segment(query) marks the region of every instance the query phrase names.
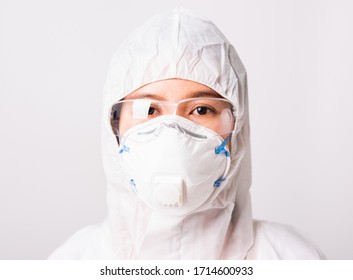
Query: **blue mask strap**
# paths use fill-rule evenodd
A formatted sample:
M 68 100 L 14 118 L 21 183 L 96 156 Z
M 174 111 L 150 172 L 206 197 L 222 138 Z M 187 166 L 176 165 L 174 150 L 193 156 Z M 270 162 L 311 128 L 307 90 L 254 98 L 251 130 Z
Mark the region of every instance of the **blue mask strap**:
M 118 150 L 119 154 L 123 153 L 124 152 L 129 152 L 130 149 L 128 149 L 130 148 L 122 144 L 122 146 L 119 150 L 119 152 Z
M 213 186 L 218 188 L 221 184 L 224 180 L 225 181 L 226 178 L 221 178 L 215 181 Z
M 215 152 L 216 154 L 220 154 L 225 153 L 226 156 L 229 157 L 230 157 L 229 151 L 225 148 L 229 141 L 230 141 L 232 134 L 231 132 L 230 135 L 223 141 L 221 145 L 215 148 Z

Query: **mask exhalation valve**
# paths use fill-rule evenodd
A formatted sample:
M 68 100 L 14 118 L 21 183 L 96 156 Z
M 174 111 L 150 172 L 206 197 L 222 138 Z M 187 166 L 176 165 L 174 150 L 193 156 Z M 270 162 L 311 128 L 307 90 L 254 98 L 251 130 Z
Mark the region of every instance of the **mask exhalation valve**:
M 184 202 L 185 196 L 185 188 L 184 183 L 182 178 L 178 176 L 168 175 L 161 175 L 159 176 L 155 176 L 154 181 L 154 199 L 161 205 L 165 207 L 176 208 L 182 207 Z

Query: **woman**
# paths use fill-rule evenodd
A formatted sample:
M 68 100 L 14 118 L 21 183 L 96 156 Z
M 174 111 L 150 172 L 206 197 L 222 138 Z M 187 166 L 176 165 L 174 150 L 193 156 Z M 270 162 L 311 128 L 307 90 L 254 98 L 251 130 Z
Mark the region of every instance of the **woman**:
M 119 48 L 112 61 L 105 88 L 103 118 L 103 156 L 108 185 L 108 216 L 103 224 L 88 227 L 78 232 L 54 253 L 50 258 L 77 259 L 321 259 L 317 250 L 288 227 L 252 219 L 249 189 L 251 182 L 251 167 L 246 72 L 233 47 L 216 27 L 209 21 L 180 8 L 171 12 L 155 16 L 131 35 Z

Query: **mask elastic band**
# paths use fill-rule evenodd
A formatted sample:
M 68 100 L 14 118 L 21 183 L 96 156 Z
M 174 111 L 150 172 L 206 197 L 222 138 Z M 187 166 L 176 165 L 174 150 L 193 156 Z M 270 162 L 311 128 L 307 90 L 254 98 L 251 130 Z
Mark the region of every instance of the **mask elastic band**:
M 230 157 L 230 155 L 229 151 L 226 150 L 225 147 L 227 145 L 231 138 L 232 134 L 232 132 L 222 143 L 221 145 L 215 148 L 215 153 L 217 154 L 226 153 L 224 154 L 228 157 Z
M 213 185 L 215 187 L 219 187 L 222 182 L 225 181 L 226 178 L 221 178 L 217 180 L 216 180 Z
M 119 154 L 123 153 L 125 150 L 125 152 L 129 152 L 130 149 L 128 149 L 130 148 L 124 145 L 123 144 L 120 150 L 119 149 Z
M 130 182 L 131 186 L 136 190 L 134 191 L 138 191 L 136 187 L 136 185 L 133 179 L 130 179 Z

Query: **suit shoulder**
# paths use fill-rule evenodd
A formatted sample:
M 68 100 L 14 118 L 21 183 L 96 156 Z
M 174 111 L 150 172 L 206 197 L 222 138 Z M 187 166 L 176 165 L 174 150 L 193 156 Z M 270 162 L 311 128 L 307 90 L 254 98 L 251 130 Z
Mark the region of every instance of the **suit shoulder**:
M 104 224 L 96 224 L 94 225 L 86 226 L 75 233 L 71 236 L 59 247 L 50 255 L 48 259 L 52 260 L 57 259 L 64 259 L 68 260 L 81 259 L 99 259 L 103 258 L 103 252 L 107 255 L 107 246 L 106 242 L 107 238 L 107 231 L 104 230 Z
M 317 249 L 307 240 L 298 233 L 293 227 L 273 222 L 254 220 L 254 243 L 248 254 L 248 258 L 255 259 L 323 259 L 324 257 L 322 253 Z

